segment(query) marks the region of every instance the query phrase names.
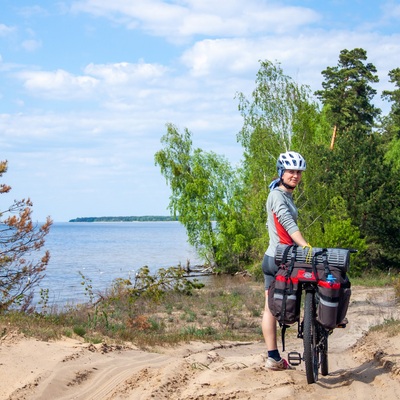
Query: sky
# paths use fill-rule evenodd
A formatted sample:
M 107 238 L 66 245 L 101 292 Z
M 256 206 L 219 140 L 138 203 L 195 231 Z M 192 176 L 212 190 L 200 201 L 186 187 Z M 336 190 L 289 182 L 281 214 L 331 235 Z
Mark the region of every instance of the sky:
M 350 0 L 279 0 L 75 0 L 55 1 L 1 0 L 0 11 L 0 160 L 8 160 L 8 170 L 0 179 L 12 187 L 12 192 L 1 196 L 1 213 L 16 199 L 30 198 L 33 203 L 33 219 L 41 223 L 48 215 L 57 223 L 80 217 L 169 215 L 168 205 L 171 192 L 154 159 L 154 154 L 162 148 L 161 138 L 166 132 L 166 123 L 172 123 L 182 132 L 186 127 L 192 133 L 193 147 L 223 155 L 234 165 L 240 162 L 243 151 L 235 139 L 243 124 L 238 108 L 237 94 L 242 93 L 250 100 L 261 59 L 280 63 L 284 72 L 300 84 L 308 85 L 313 92 L 320 89 L 323 81 L 321 73 L 326 67 L 337 65 L 340 50 L 361 47 L 367 51 L 368 61 L 377 67 L 380 82 L 374 86 L 378 93 L 375 103 L 385 111 L 389 105 L 380 101 L 380 91 L 395 89 L 388 81 L 388 71 L 400 66 L 400 1 Z

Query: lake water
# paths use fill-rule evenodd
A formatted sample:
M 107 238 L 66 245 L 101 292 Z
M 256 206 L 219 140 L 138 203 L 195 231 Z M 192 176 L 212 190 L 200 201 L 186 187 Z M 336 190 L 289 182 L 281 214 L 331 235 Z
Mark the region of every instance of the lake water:
M 147 265 L 152 273 L 161 268 L 166 268 L 180 264 L 185 266 L 189 259 L 191 266 L 203 263 L 195 251 L 187 242 L 187 237 L 185 229 L 179 222 L 171 222 L 136 222 L 114 223 L 54 223 L 46 240 L 45 248 L 51 253 L 51 259 L 46 271 L 46 277 L 40 282 L 40 288 L 49 289 L 49 304 L 65 305 L 84 301 L 88 301 L 82 282 L 81 273 L 90 281 L 94 292 L 105 290 L 117 278 L 130 278 L 142 267 Z

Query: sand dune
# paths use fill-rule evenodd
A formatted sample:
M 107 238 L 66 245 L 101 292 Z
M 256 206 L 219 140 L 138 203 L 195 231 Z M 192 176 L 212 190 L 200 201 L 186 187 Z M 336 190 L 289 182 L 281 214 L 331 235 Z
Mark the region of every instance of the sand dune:
M 192 400 L 215 399 L 221 400 L 236 399 L 290 399 L 308 398 L 324 400 L 333 399 L 400 399 L 400 338 L 373 332 L 366 334 L 370 327 L 389 318 L 400 318 L 400 312 L 393 300 L 393 293 L 387 290 L 356 287 L 353 292 L 348 318 L 350 322 L 347 329 L 336 329 L 330 337 L 330 350 L 329 354 L 330 374 L 312 385 L 307 385 L 303 364 L 292 371 L 272 372 L 264 368 L 265 347 L 262 341 L 245 343 L 230 342 L 212 343 L 193 342 L 173 347 L 159 347 L 146 352 L 131 346 L 92 345 L 73 339 L 66 339 L 54 342 L 42 342 L 9 332 L 4 335 L 0 342 L 0 374 L 2 382 L 0 389 L 0 399 L 84 400 L 129 399 L 135 400 L 160 399 Z M 286 346 L 288 351 L 301 351 L 302 342 L 289 333 Z

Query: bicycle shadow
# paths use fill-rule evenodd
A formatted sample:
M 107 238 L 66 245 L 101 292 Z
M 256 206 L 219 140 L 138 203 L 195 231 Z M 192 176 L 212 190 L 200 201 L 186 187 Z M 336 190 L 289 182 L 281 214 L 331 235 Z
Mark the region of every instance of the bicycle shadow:
M 370 360 L 365 362 L 359 366 L 348 370 L 341 369 L 331 372 L 325 377 L 320 377 L 317 384 L 327 389 L 334 389 L 338 387 L 349 386 L 354 382 L 358 382 L 366 384 L 372 383 L 378 376 L 386 374 L 390 374 L 390 370 L 376 360 Z

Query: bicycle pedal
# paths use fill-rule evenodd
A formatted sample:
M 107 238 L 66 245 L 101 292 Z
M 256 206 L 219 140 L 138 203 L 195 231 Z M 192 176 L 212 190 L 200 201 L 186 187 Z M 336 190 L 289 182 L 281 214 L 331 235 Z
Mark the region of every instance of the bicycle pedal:
M 302 358 L 300 353 L 296 352 L 289 352 L 288 355 L 288 363 L 293 366 L 297 366 L 301 364 Z
M 347 324 L 339 324 L 338 323 L 337 328 L 341 328 L 342 329 L 346 328 Z

